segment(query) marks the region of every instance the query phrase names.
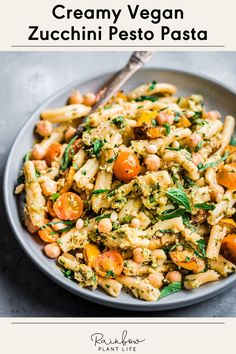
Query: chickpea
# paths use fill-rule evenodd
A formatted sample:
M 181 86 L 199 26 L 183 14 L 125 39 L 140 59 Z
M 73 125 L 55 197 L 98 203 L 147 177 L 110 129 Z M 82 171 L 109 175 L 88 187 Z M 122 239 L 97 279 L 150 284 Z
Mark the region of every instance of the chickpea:
M 176 271 L 169 271 L 166 276 L 165 278 L 171 283 L 176 282 L 181 282 L 182 278 L 182 274 L 180 272 Z
M 69 142 L 74 135 L 76 131 L 76 129 L 72 127 L 69 127 L 65 133 L 65 138 L 66 142 Z
M 61 250 L 58 244 L 56 243 L 49 243 L 51 244 L 47 244 L 44 248 L 44 251 L 47 256 L 48 257 L 54 259 L 59 257 L 61 253 Z
M 48 167 L 45 160 L 34 160 L 33 162 L 36 170 L 40 173 L 43 171 L 45 171 Z
M 32 149 L 31 154 L 31 158 L 34 160 L 42 160 L 45 156 L 46 152 L 44 148 L 39 144 L 35 144 Z
M 213 111 L 205 112 L 204 115 L 204 119 L 215 120 L 220 119 L 221 117 L 221 116 L 220 112 L 219 112 L 215 110 Z
M 152 154 L 156 154 L 158 149 L 157 148 L 156 146 L 152 144 L 148 144 L 146 147 L 146 149 L 147 153 Z
M 52 131 L 52 123 L 46 120 L 40 121 L 38 121 L 36 125 L 36 132 L 43 137 L 47 137 L 51 135 Z
M 81 91 L 75 90 L 72 94 L 68 99 L 68 103 L 69 105 L 74 104 L 82 104 L 83 102 L 83 98 L 80 92 Z
M 170 125 L 173 125 L 174 121 L 174 115 L 162 112 L 161 112 L 157 115 L 156 119 L 159 125 L 164 125 L 166 123 Z
M 203 163 L 203 156 L 202 158 L 201 154 L 197 153 L 193 153 L 195 154 L 192 154 L 192 162 L 197 166 L 200 164 L 198 163 Z
M 110 216 L 110 220 L 113 222 L 117 221 L 118 217 L 118 214 L 114 211 L 113 211 Z
M 78 219 L 76 223 L 76 228 L 78 229 L 82 229 L 82 228 L 84 225 L 84 223 L 82 219 Z
M 202 138 L 200 134 L 194 133 L 189 137 L 188 142 L 188 144 L 190 148 L 195 148 L 201 141 L 202 143 Z
M 178 141 L 174 141 L 172 145 L 173 148 L 179 148 L 180 147 L 180 143 Z
M 57 192 L 57 182 L 54 181 L 48 177 L 45 177 L 43 180 L 42 184 L 41 182 L 42 193 L 46 196 L 50 196 L 55 193 Z
M 88 93 L 86 93 L 83 97 L 83 104 L 87 105 L 88 106 L 93 106 L 96 102 L 96 95 L 90 92 Z
M 139 228 L 140 226 L 140 220 L 138 218 L 134 218 L 130 221 L 132 222 L 130 223 L 132 228 Z
M 98 224 L 98 229 L 99 233 L 109 233 L 112 229 L 112 223 L 110 219 L 111 218 L 103 218 L 105 219 L 101 219 Z
M 144 262 L 145 260 L 145 258 L 142 247 L 138 247 L 134 249 L 133 252 L 133 257 L 134 261 L 140 264 Z
M 156 288 L 161 288 L 163 284 L 163 282 L 164 276 L 160 273 L 151 273 L 150 275 L 149 273 L 148 279 L 151 285 L 155 287 Z
M 157 171 L 160 167 L 160 158 L 156 155 L 152 154 L 152 155 L 147 156 L 144 161 L 145 164 L 148 170 L 153 171 Z

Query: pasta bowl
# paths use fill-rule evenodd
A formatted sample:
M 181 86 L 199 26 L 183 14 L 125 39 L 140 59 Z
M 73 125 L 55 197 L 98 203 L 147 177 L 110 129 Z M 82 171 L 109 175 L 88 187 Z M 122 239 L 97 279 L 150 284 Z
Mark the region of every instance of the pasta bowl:
M 78 80 L 56 93 L 41 105 L 34 113 L 22 128 L 16 138 L 9 154 L 4 177 L 4 195 L 5 205 L 9 221 L 16 238 L 25 252 L 38 267 L 49 277 L 58 284 L 73 293 L 88 300 L 108 306 L 130 310 L 148 311 L 173 309 L 190 305 L 207 299 L 226 290 L 233 285 L 236 279 L 236 275 L 232 275 L 225 279 L 212 283 L 204 285 L 197 289 L 189 291 L 183 290 L 166 297 L 156 302 L 145 302 L 135 298 L 124 292 L 117 298 L 112 298 L 99 289 L 93 291 L 79 287 L 75 282 L 66 278 L 54 261 L 46 257 L 43 252 L 43 244 L 35 241 L 31 234 L 29 234 L 22 224 L 19 213 L 17 201 L 14 195 L 14 189 L 24 154 L 30 149 L 34 140 L 33 134 L 35 123 L 38 119 L 41 111 L 50 108 L 59 107 L 63 105 L 73 89 L 78 88 L 83 92 L 90 91 L 96 92 L 108 79 L 113 73 L 107 73 L 93 78 L 89 77 L 83 81 Z M 129 90 L 143 83 L 155 80 L 161 82 L 168 82 L 174 84 L 178 89 L 178 94 L 182 96 L 194 93 L 203 95 L 205 99 L 205 103 L 208 110 L 216 109 L 221 112 L 223 117 L 228 114 L 236 116 L 236 111 L 235 104 L 236 94 L 223 85 L 205 77 L 201 77 L 190 73 L 166 69 L 149 68 L 141 70 L 125 85 L 124 90 Z

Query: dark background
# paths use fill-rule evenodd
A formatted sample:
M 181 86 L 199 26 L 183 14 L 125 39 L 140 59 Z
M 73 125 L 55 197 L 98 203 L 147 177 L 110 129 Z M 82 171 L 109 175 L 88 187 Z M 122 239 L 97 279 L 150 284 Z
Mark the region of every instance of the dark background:
M 56 285 L 38 270 L 22 251 L 13 234 L 6 218 L 1 191 L 0 199 L 0 317 L 60 316 L 99 317 L 134 316 L 199 317 L 225 317 L 236 316 L 236 286 L 209 300 L 189 307 L 176 310 L 161 312 L 136 312 L 117 310 L 97 305 L 79 298 Z M 2 175 L 10 147 L 19 129 L 41 102 L 58 90 L 72 81 L 88 74 L 114 70 L 121 68 L 127 60 L 130 54 L 126 52 L 60 52 L 17 52 L 13 53 L 1 52 L 0 57 L 0 169 L 2 186 Z M 161 67 L 182 69 L 200 74 L 205 74 L 222 82 L 236 91 L 236 52 L 162 52 L 156 54 L 148 65 Z

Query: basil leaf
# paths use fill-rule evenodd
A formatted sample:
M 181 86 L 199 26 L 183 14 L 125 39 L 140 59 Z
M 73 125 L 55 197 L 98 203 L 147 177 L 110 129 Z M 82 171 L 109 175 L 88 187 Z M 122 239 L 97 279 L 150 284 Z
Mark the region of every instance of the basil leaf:
M 182 288 L 182 283 L 180 282 L 174 282 L 165 287 L 163 289 L 161 292 L 160 296 L 158 300 L 159 300 L 173 293 L 180 291 Z
M 114 277 L 115 275 L 115 273 L 111 270 L 107 271 L 105 278 L 106 278 L 106 279 L 110 277 Z
M 154 90 L 157 82 L 156 82 L 154 79 L 148 89 L 148 91 L 150 91 Z
M 125 121 L 123 117 L 121 116 L 119 116 L 112 119 L 113 124 L 120 128 L 124 127 L 125 125 Z
M 195 254 L 199 257 L 201 258 L 205 258 L 206 256 L 206 244 L 204 239 L 199 239 L 201 240 L 197 241 L 198 245 L 198 251 L 195 250 Z
M 109 191 L 108 189 L 99 189 L 95 190 L 91 193 L 94 194 L 98 194 L 105 193 Z
M 202 203 L 196 203 L 198 204 L 194 204 L 194 207 L 198 209 L 209 210 L 214 210 L 216 206 L 214 204 Z
M 165 126 L 166 134 L 169 135 L 171 130 L 170 128 L 170 125 L 167 123 L 163 124 L 164 128 Z
M 94 156 L 99 157 L 99 155 L 103 146 L 104 146 L 104 142 L 102 140 L 98 139 L 93 142 L 92 151 L 93 155 L 96 155 Z
M 26 153 L 23 159 L 24 162 L 28 161 L 30 158 L 31 151 L 27 152 L 29 153 Z
M 152 102 L 154 102 L 160 99 L 159 98 L 159 97 L 151 95 L 143 95 L 145 96 L 141 96 L 135 99 L 136 102 L 142 102 L 148 100 Z
M 109 214 L 105 214 L 97 216 L 95 219 L 97 221 L 98 221 L 105 218 L 109 218 L 111 214 L 110 212 Z
M 186 213 L 185 210 L 186 209 L 180 208 L 176 209 L 171 209 L 164 212 L 158 216 L 159 220 L 167 220 L 177 217 L 184 215 Z
M 50 197 L 49 199 L 53 201 L 56 201 L 60 196 L 60 194 L 58 193 L 53 193 Z
M 185 192 L 182 190 L 175 188 L 171 188 L 173 189 L 169 189 L 166 193 L 171 202 L 172 202 L 180 206 L 183 206 L 187 211 L 191 211 L 190 201 L 189 200 Z
M 71 279 L 75 278 L 74 277 L 74 272 L 71 270 L 66 269 L 62 269 L 62 271 L 66 278 Z
M 232 146 L 236 146 L 236 138 L 233 136 L 232 135 L 230 142 L 231 147 Z
M 62 171 L 64 171 L 68 168 L 71 161 L 70 155 L 69 155 L 71 147 L 72 147 L 72 145 L 78 137 L 79 136 L 76 136 L 70 140 L 63 154 L 61 162 L 61 166 L 60 167 Z

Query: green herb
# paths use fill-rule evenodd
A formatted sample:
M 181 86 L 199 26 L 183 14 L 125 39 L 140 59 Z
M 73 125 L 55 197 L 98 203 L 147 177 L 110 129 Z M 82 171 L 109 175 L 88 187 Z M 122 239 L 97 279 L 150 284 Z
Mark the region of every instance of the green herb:
M 74 272 L 72 270 L 62 269 L 62 271 L 66 278 L 71 279 L 75 278 L 74 277 Z
M 65 232 L 66 232 L 70 230 L 74 227 L 74 223 L 73 225 L 70 225 L 66 227 L 59 230 L 57 231 L 62 233 Z M 64 224 L 64 221 L 63 222 Z
M 161 112 L 169 108 L 168 106 L 163 108 L 159 110 L 157 111 L 160 112 Z
M 91 193 L 93 194 L 97 194 L 106 193 L 110 190 L 106 189 L 98 189 L 96 190 L 95 190 Z
M 148 199 L 150 203 L 154 203 L 157 201 L 155 199 L 151 194 Z
M 171 131 L 170 125 L 167 123 L 163 124 L 164 128 L 165 126 L 166 134 L 169 135 Z
M 180 291 L 182 288 L 182 283 L 180 282 L 174 282 L 165 287 L 163 289 L 161 292 L 159 299 L 159 300 L 163 298 L 164 297 L 176 292 Z
M 105 283 L 105 287 L 109 289 L 110 287 L 110 285 L 106 284 Z
M 202 140 L 201 142 L 198 143 L 194 151 L 197 152 L 202 148 L 203 144 Z
M 185 260 L 186 262 L 190 262 L 191 260 L 191 258 L 187 256 L 186 256 Z
M 113 105 L 108 105 L 104 107 L 104 110 L 110 109 L 112 106 Z
M 71 149 L 73 144 L 78 137 L 76 136 L 71 139 L 66 147 L 61 160 L 61 165 L 60 167 L 62 171 L 64 171 L 68 168 L 71 161 L 70 152 Z
M 125 126 L 125 122 L 124 117 L 120 116 L 114 118 L 112 119 L 113 125 L 114 123 L 117 127 L 122 128 Z
M 174 122 L 178 122 L 180 120 L 181 114 L 180 112 L 176 111 L 175 110 Z
M 19 177 L 17 179 L 17 183 L 18 185 L 21 184 L 25 183 L 25 178 L 24 174 L 23 174 L 19 175 Z
M 179 97 L 176 102 L 178 105 L 180 103 L 181 99 L 181 97 Z
M 194 207 L 198 209 L 209 210 L 214 210 L 216 206 L 214 204 L 204 203 L 196 203 L 198 204 L 194 204 Z
M 236 138 L 233 136 L 232 135 L 230 142 L 231 147 L 232 146 L 236 146 Z
M 201 163 L 200 162 L 197 166 L 199 171 L 202 171 L 200 172 L 204 171 L 210 167 L 212 167 L 216 166 L 219 162 L 212 162 L 208 163 L 204 165 Z
M 120 220 L 120 221 L 122 224 L 127 223 L 129 223 L 132 217 L 129 215 L 127 215 Z
M 198 245 L 198 250 L 196 250 L 194 251 L 197 256 L 201 258 L 205 258 L 206 256 L 206 244 L 204 239 L 199 239 L 201 240 L 197 241 Z
M 78 165 L 76 163 L 72 163 L 74 164 L 72 165 L 76 171 L 79 169 Z
M 74 225 L 74 221 L 67 220 L 63 221 L 65 220 L 61 221 L 62 220 L 58 221 L 52 221 L 47 223 L 40 227 L 40 229 L 42 229 L 46 228 L 51 225 L 55 225 L 59 223 L 63 222 L 63 224 L 69 225 L 73 226 Z M 58 231 L 64 230 L 62 229 Z
M 183 175 L 182 178 L 183 178 L 183 182 L 184 188 L 194 187 L 193 186 L 195 185 L 194 181 L 190 179 L 190 178 L 185 175 Z
M 115 275 L 115 274 L 112 270 L 108 270 L 110 271 L 107 271 L 105 278 L 114 277 Z
M 178 205 L 179 206 L 183 206 L 187 211 L 191 211 L 190 202 L 186 194 L 182 189 L 173 188 L 168 190 L 167 191 L 166 193 L 171 202 Z
M 117 222 L 113 222 L 112 225 L 112 230 L 114 230 L 114 231 L 118 229 L 119 227 L 119 223 L 116 221 Z
M 170 209 L 164 212 L 158 216 L 159 220 L 168 220 L 176 217 L 183 216 L 181 215 L 185 214 L 185 209 L 181 208 L 177 208 L 179 209 Z
M 152 102 L 154 102 L 160 99 L 159 98 L 159 97 L 151 95 L 143 95 L 145 96 L 141 96 L 135 99 L 136 102 L 142 102 L 148 100 Z
M 164 149 L 169 150 L 178 151 L 182 149 L 181 147 L 177 148 L 172 147 L 168 147 Z
M 193 117 L 191 118 L 202 118 L 202 111 L 195 111 Z
M 157 125 L 157 121 L 154 119 L 153 118 L 151 122 L 152 126 L 156 127 Z
M 154 90 L 157 82 L 156 82 L 154 79 L 148 89 L 148 91 L 150 91 Z
M 36 178 L 39 178 L 41 175 L 35 168 L 35 172 Z
M 84 177 L 87 173 L 87 171 L 86 170 L 82 170 L 81 172 Z
M 105 214 L 97 216 L 95 219 L 97 221 L 98 221 L 105 218 L 109 218 L 111 214 L 110 212 L 109 214 Z
M 102 139 L 97 139 L 93 142 L 92 149 L 92 154 L 96 156 L 97 157 L 99 157 L 101 150 L 104 145 L 104 141 L 100 140 Z
M 54 193 L 50 196 L 50 201 L 51 199 L 54 203 L 60 196 L 60 194 L 58 193 Z
M 117 153 L 116 155 L 105 162 L 110 163 L 111 163 L 115 161 L 117 157 Z
M 28 161 L 30 158 L 31 151 L 27 152 L 29 153 L 26 153 L 23 159 L 24 162 Z
M 185 213 L 187 212 L 183 213 L 182 218 L 184 225 L 186 226 L 193 231 L 195 231 L 195 227 L 191 224 L 190 219 L 187 213 Z
M 165 229 L 163 230 L 159 230 L 160 233 L 165 233 L 163 234 L 168 233 L 172 233 L 172 230 L 170 229 Z

